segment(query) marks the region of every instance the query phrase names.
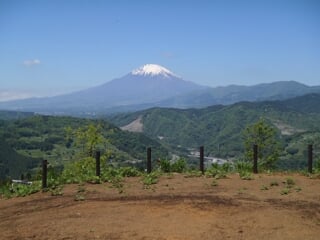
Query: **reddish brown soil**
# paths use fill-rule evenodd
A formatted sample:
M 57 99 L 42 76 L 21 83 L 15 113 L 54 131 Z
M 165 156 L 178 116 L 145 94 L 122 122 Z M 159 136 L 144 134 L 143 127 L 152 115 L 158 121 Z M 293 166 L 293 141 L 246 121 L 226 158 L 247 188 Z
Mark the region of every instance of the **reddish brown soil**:
M 291 175 L 294 180 L 295 184 L 287 195 L 280 194 L 285 187 L 284 183 L 289 175 L 256 175 L 253 181 L 240 180 L 239 175 L 229 175 L 227 179 L 215 180 L 218 186 L 212 186 L 213 179 L 204 177 L 192 178 L 186 178 L 182 175 L 176 174 L 172 176 L 162 176 L 157 184 L 145 189 L 140 178 L 126 178 L 122 192 L 108 183 L 96 185 L 92 184 L 87 184 L 83 186 L 73 185 L 65 186 L 62 196 L 52 196 L 48 193 L 38 193 L 27 197 L 4 200 L 0 199 L 0 239 L 66 239 L 194 239 L 302 239 L 320 239 L 320 179 L 312 179 L 299 175 Z M 84 197 L 84 201 L 74 201 L 80 188 Z M 270 186 L 270 182 L 279 182 L 279 186 Z M 265 185 L 269 190 L 261 190 Z

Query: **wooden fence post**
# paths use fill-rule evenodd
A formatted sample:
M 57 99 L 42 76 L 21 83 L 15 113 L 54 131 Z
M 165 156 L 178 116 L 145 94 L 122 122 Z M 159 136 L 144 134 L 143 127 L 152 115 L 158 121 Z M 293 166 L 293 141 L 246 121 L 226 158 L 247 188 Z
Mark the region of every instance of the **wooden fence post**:
M 202 145 L 200 148 L 200 170 L 202 173 L 203 175 L 204 173 L 204 148 Z
M 96 151 L 96 157 L 95 155 L 96 161 L 96 176 L 100 177 L 100 151 Z
M 151 149 L 149 146 L 147 149 L 147 172 L 148 174 L 151 173 L 152 168 L 151 163 Z
M 42 189 L 48 188 L 47 187 L 47 167 L 48 163 L 47 160 L 43 160 L 42 163 Z
M 312 173 L 313 157 L 313 145 L 308 145 L 308 172 L 311 173 Z
M 253 146 L 253 173 L 257 174 L 258 172 L 258 163 L 257 165 L 258 157 L 258 147 L 255 143 Z

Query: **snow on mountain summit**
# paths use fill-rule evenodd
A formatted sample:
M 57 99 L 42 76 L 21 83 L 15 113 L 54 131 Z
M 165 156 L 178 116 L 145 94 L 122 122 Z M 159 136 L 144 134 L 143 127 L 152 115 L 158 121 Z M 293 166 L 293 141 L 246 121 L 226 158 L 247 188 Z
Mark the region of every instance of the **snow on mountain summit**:
M 142 67 L 136 69 L 131 72 L 131 74 L 136 75 L 149 75 L 153 76 L 160 75 L 167 77 L 172 76 L 178 77 L 176 75 L 169 70 L 159 65 L 155 64 L 147 64 L 143 66 L 140 66 Z

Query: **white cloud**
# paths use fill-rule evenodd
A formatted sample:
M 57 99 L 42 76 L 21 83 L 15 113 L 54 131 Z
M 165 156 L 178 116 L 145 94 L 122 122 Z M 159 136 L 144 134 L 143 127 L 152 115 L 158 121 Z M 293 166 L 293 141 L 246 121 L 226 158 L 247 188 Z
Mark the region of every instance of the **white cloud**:
M 40 60 L 36 59 L 30 59 L 32 60 L 27 60 L 23 61 L 23 65 L 27 66 L 28 67 L 34 66 L 35 65 L 39 65 L 41 63 Z
M 33 97 L 33 95 L 32 94 L 28 92 L 16 91 L 0 91 L 0 102 L 13 100 L 22 99 Z

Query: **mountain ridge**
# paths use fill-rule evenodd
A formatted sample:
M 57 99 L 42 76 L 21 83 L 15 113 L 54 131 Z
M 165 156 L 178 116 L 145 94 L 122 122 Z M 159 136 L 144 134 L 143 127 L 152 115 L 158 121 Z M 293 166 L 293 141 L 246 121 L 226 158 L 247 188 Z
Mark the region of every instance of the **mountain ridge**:
M 120 78 L 116 78 L 101 85 L 71 93 L 51 97 L 41 98 L 34 98 L 3 102 L 0 102 L 0 110 L 9 110 L 28 111 L 51 115 L 67 115 L 92 117 L 107 113 L 111 114 L 117 112 L 130 112 L 155 107 L 194 108 L 201 108 L 219 104 L 226 105 L 244 101 L 282 100 L 311 93 L 320 93 L 320 86 L 310 86 L 294 81 L 281 81 L 269 83 L 258 84 L 251 86 L 231 85 L 223 87 L 214 87 L 202 86 L 192 82 L 185 80 L 166 68 L 156 64 L 147 64 L 133 70 L 129 73 Z

